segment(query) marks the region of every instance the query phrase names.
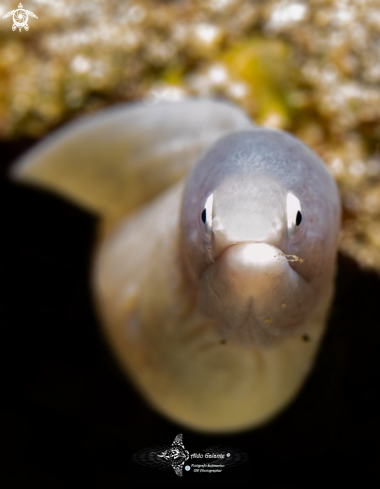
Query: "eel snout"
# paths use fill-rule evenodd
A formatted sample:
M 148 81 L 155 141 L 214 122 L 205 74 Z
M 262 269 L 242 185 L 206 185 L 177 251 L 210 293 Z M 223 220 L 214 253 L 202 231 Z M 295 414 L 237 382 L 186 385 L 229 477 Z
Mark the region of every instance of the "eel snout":
M 245 242 L 231 245 L 220 255 L 216 261 L 205 270 L 201 278 L 199 293 L 199 307 L 207 315 L 212 317 L 220 327 L 223 339 L 228 339 L 237 333 L 245 332 L 244 339 L 251 338 L 255 343 L 264 344 L 272 344 L 282 337 L 292 334 L 304 321 L 317 299 L 311 285 L 289 265 L 287 256 L 278 248 L 266 243 Z

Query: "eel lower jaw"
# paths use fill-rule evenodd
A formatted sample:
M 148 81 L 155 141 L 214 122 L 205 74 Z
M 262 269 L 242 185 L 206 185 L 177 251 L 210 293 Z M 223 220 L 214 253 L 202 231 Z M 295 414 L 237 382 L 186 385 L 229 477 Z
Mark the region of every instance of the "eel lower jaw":
M 248 344 L 251 337 L 253 342 L 261 345 L 272 344 L 293 333 L 300 328 L 318 299 L 310 284 L 291 267 L 285 254 L 275 246 L 265 243 L 245 242 L 230 246 L 219 256 L 217 260 L 204 271 L 201 277 L 198 295 L 198 303 L 201 311 L 216 321 L 224 340 L 236 336 L 243 336 Z

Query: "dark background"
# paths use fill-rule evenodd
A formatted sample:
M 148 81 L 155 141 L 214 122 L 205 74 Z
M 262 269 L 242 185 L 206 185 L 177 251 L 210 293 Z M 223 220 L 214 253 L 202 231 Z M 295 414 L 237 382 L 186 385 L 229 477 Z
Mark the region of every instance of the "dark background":
M 232 436 L 200 435 L 170 422 L 151 410 L 135 391 L 118 368 L 103 338 L 93 307 L 89 283 L 93 247 L 97 221 L 95 217 L 46 192 L 12 183 L 7 179 L 7 171 L 12 161 L 35 143 L 29 140 L 0 143 L 1 157 L 0 205 L 1 233 L 0 266 L 1 288 L 0 310 L 1 352 L 0 452 L 0 488 L 55 488 L 74 487 L 115 488 L 142 485 L 231 485 L 264 488 L 344 487 L 349 484 L 368 488 L 380 486 L 380 280 L 377 275 L 360 271 L 354 262 L 340 255 L 337 291 L 327 333 L 311 376 L 295 402 L 275 420 L 263 428 Z M 144 448 L 165 444 L 170 445 L 178 433 L 183 433 L 185 447 L 191 454 L 216 443 L 244 450 L 251 457 L 244 465 L 223 470 L 222 475 L 185 473 L 180 480 L 171 469 L 165 471 L 139 465 L 132 461 L 132 454 Z

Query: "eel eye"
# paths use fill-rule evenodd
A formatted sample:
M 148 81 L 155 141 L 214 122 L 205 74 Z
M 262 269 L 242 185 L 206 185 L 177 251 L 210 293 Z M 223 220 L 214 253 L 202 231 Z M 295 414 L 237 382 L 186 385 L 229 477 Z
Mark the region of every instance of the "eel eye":
M 302 233 L 303 215 L 300 202 L 298 198 L 291 193 L 287 193 L 287 219 L 288 235 L 292 242 L 297 241 Z
M 203 209 L 202 209 L 199 217 L 199 221 L 203 236 L 207 240 L 211 240 L 212 228 L 212 223 L 213 193 L 207 197 Z

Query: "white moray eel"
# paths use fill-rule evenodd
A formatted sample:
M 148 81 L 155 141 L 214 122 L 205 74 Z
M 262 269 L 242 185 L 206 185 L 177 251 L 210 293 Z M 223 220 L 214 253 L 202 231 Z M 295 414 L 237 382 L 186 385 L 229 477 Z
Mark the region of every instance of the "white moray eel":
M 179 103 L 125 104 L 73 123 L 49 136 L 18 161 L 12 172 L 13 178 L 50 188 L 103 217 L 95 256 L 92 285 L 105 333 L 122 367 L 149 403 L 161 413 L 186 426 L 203 432 L 232 432 L 258 426 L 273 417 L 295 398 L 310 371 L 324 332 L 333 295 L 336 258 L 340 221 L 340 201 L 336 185 L 322 161 L 298 139 L 282 131 L 255 126 L 239 109 L 228 103 L 198 99 L 189 99 Z

